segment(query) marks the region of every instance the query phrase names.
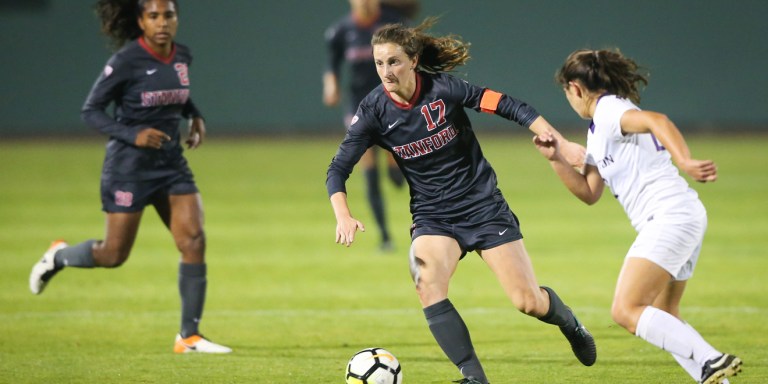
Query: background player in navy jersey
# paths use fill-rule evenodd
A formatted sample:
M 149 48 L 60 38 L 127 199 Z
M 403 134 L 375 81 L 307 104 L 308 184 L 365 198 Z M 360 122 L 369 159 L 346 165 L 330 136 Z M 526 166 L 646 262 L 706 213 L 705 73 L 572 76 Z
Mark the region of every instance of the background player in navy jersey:
M 384 4 L 378 0 L 349 0 L 351 12 L 329 28 L 325 34 L 329 54 L 327 67 L 323 77 L 323 102 L 328 106 L 336 106 L 341 99 L 340 84 L 342 66 L 346 61 L 350 78 L 344 120 L 347 127 L 361 100 L 380 83 L 373 62 L 372 48 L 370 42 L 374 31 L 383 25 L 405 21 L 405 14 L 412 14 L 417 0 L 391 0 Z M 393 249 L 386 218 L 384 200 L 380 185 L 378 159 L 375 149 L 371 148 L 361 157 L 360 164 L 363 169 L 368 201 L 381 234 L 380 248 L 385 251 Z M 399 187 L 403 185 L 403 177 L 392 156 L 387 152 L 387 166 L 389 178 Z
M 689 278 L 693 275 L 707 225 L 706 211 L 695 190 L 691 189 L 674 164 L 696 181 L 713 183 L 717 178 L 717 169 L 714 161 L 693 159 L 685 140 L 675 125 L 664 114 L 641 110 L 636 105 L 640 100 L 638 83 L 647 84 L 647 79 L 634 61 L 615 50 L 585 50 L 572 52 L 556 75 L 573 110 L 582 118 L 591 120 L 587 142 L 586 164 L 583 173 L 577 172 L 560 158 L 555 140 L 535 141 L 541 153 L 549 159 L 554 170 L 572 193 L 588 205 L 599 201 L 606 184 L 621 204 L 638 234 L 627 254 L 617 282 L 611 311 L 614 321 L 630 332 L 671 354 L 696 382 L 711 384 L 723 382 L 740 371 L 741 361 L 738 357 L 720 352 L 708 343 L 695 329 L 680 318 L 680 303 Z
M 495 91 L 473 85 L 445 73 L 469 59 L 467 44 L 451 36 L 433 37 L 424 32 L 434 23 L 432 18 L 414 28 L 397 25 L 383 27 L 374 34 L 372 41 L 375 64 L 381 83 L 361 102 L 348 131 L 329 167 L 326 184 L 337 222 L 336 241 L 347 246 L 352 244 L 356 231 L 365 227 L 353 217 L 348 207 L 345 183 L 354 165 L 370 146 L 377 145 L 393 153 L 409 185 L 413 220 L 410 262 L 411 272 L 430 330 L 443 351 L 465 376 L 460 383 L 487 383 L 488 379 L 474 350 L 469 333 L 459 314 L 447 297 L 449 282 L 461 258 L 468 252 L 477 251 L 492 270 L 517 309 L 546 323 L 557 325 L 569 341 L 576 356 L 585 365 L 592 365 L 596 359 L 596 348 L 592 336 L 551 288 L 539 286 L 522 240 L 519 224 L 498 187 L 495 173 L 484 157 L 464 108 L 496 114 L 528 128 L 538 134 L 551 133 L 561 138 L 562 147 L 574 164 L 579 162 L 583 147 L 567 142 L 531 107 L 519 100 Z
M 56 240 L 33 269 L 30 276 L 30 289 L 35 294 L 40 294 L 52 277 L 66 266 L 85 268 L 99 267 L 112 268 L 121 266 L 128 258 L 135 239 L 145 206 L 152 205 L 170 231 L 181 254 L 178 283 L 181 299 L 181 329 L 176 338 L 173 352 L 229 353 L 232 349 L 211 342 L 201 336 L 198 327 L 202 315 L 206 290 L 205 240 L 201 198 L 183 154 L 179 124 L 182 117 L 190 119 L 188 148 L 198 148 L 205 136 L 204 120 L 189 96 L 191 55 L 187 47 L 174 42 L 178 24 L 178 3 L 174 0 L 100 0 L 96 6 L 104 34 L 111 38 L 116 48 L 122 47 L 111 57 L 88 95 L 81 113 L 86 124 L 109 136 L 101 180 L 102 206 L 107 215 L 105 240 L 90 240 L 71 246 Z M 110 103 L 115 103 L 114 117 L 105 112 Z

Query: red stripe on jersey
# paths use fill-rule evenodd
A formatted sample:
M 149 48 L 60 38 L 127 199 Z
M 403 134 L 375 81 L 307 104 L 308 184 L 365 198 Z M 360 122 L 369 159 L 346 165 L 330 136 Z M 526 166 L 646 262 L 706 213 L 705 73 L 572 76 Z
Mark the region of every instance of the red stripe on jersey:
M 481 111 L 487 113 L 495 113 L 502 95 L 501 93 L 488 89 L 486 89 L 482 96 L 480 106 Z
M 163 57 L 151 49 L 145 41 L 142 35 L 138 40 L 139 44 L 149 53 L 158 60 L 165 64 L 169 64 L 173 61 L 176 51 L 176 46 L 177 45 L 173 44 L 172 51 L 168 57 Z

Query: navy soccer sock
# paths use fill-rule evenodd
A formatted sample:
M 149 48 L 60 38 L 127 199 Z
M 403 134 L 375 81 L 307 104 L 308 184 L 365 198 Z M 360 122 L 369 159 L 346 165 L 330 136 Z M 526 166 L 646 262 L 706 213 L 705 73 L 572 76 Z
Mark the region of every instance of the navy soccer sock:
M 71 246 L 62 249 L 56 252 L 54 256 L 54 266 L 57 268 L 69 267 L 88 268 L 93 268 L 95 264 L 92 252 L 92 247 L 96 240 L 87 240 L 87 241 Z
M 540 287 L 548 292 L 550 300 L 550 305 L 548 313 L 538 319 L 546 323 L 556 325 L 562 328 L 565 327 L 566 329 L 573 330 L 577 325 L 576 320 L 570 308 L 566 306 L 555 292 L 551 288 L 542 286 Z
M 473 345 L 467 328 L 459 314 L 448 298 L 444 300 L 423 309 L 432 334 L 444 352 L 449 358 L 460 370 L 465 377 L 473 377 L 483 383 L 488 382 L 479 360 L 475 353 Z
M 207 283 L 207 271 L 206 264 L 190 264 L 180 263 L 179 268 L 179 278 L 178 283 L 181 300 L 181 310 L 182 314 L 181 323 L 181 336 L 184 338 L 199 334 L 198 326 L 202 315 L 204 305 Z

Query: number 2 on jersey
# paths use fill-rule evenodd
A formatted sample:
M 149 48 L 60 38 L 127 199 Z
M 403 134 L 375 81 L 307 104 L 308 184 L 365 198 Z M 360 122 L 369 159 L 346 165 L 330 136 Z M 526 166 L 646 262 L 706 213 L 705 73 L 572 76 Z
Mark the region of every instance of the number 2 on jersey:
M 445 123 L 445 105 L 442 99 L 429 103 L 429 108 L 425 104 L 420 110 L 425 119 L 427 123 L 427 127 L 428 131 L 430 131 L 441 125 Z M 436 109 L 438 112 L 438 119 L 436 124 L 430 114 L 429 110 L 435 111 Z
M 190 83 L 188 73 L 188 68 L 186 64 L 184 63 L 175 63 L 174 68 L 177 72 L 180 82 L 181 85 L 185 86 L 189 86 Z

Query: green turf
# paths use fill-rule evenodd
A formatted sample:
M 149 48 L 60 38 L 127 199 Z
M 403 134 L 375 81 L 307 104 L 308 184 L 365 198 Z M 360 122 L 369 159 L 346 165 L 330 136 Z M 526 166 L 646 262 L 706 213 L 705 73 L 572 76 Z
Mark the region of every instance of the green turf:
M 366 206 L 359 172 L 348 181 L 352 212 L 369 227 L 349 250 L 333 243 L 335 222 L 324 189 L 325 169 L 338 144 L 336 139 L 211 139 L 199 150 L 187 153 L 204 199 L 208 245 L 209 289 L 202 332 L 236 351 L 228 356 L 175 355 L 170 351 L 179 320 L 176 275 L 178 258 L 172 240 L 153 211 L 147 209 L 131 259 L 118 270 L 67 269 L 54 279 L 44 294 L 36 298 L 27 291 L 28 271 L 53 239 L 62 238 L 75 242 L 103 236 L 104 217 L 100 210 L 98 183 L 103 151 L 103 141 L 0 141 L 0 383 L 341 383 L 347 358 L 363 347 L 382 346 L 400 358 L 407 384 L 446 383 L 460 375 L 431 338 L 408 275 L 407 256 L 409 219 L 407 191 L 384 184 L 397 253 L 381 255 L 377 250 L 377 231 Z M 669 356 L 612 324 L 609 311 L 615 278 L 634 233 L 618 204 L 608 195 L 594 207 L 587 207 L 568 194 L 525 136 L 492 136 L 479 133 L 484 149 L 499 175 L 501 188 L 519 218 L 540 282 L 554 287 L 596 336 L 599 357 L 595 367 L 580 367 L 557 329 L 515 312 L 482 260 L 473 255 L 462 262 L 452 283 L 451 298 L 470 327 L 475 346 L 493 383 L 693 383 Z M 701 259 L 683 303 L 683 315 L 716 347 L 743 357 L 745 371 L 731 383 L 768 383 L 768 282 L 768 202 L 768 136 L 689 137 L 694 155 L 717 160 L 721 177 L 715 184 L 694 184 L 709 211 L 710 224 Z

